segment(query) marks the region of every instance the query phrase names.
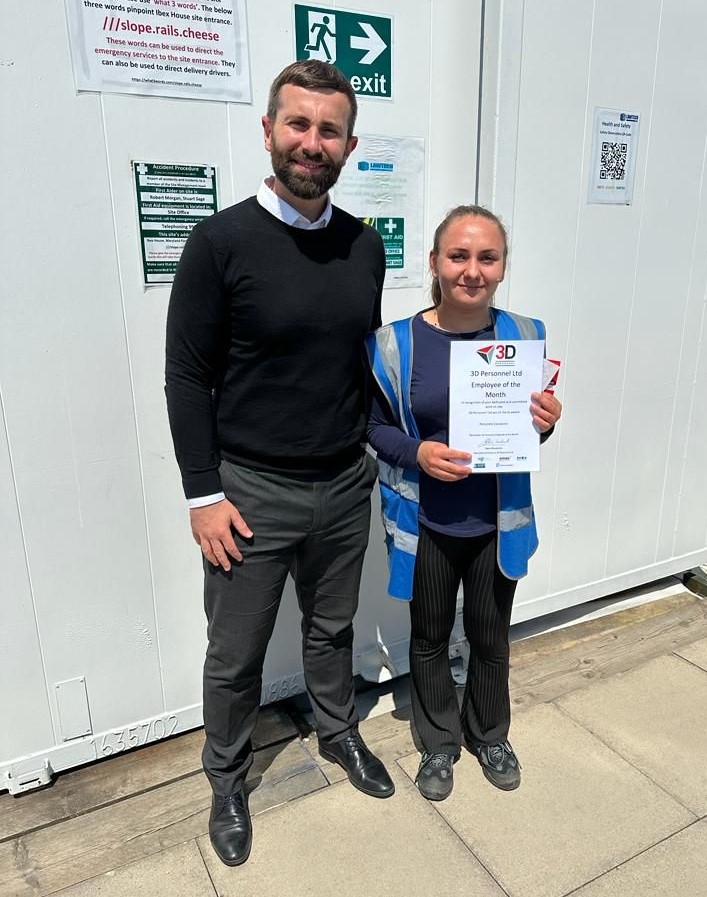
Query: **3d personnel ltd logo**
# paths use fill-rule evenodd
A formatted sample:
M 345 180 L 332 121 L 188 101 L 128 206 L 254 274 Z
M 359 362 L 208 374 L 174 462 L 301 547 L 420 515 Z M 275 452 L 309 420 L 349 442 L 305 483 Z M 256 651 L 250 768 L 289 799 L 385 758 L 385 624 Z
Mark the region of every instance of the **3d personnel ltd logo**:
M 504 366 L 513 366 L 513 360 L 516 356 L 517 351 L 515 346 L 511 344 L 491 344 L 476 351 L 490 367 L 495 354 L 497 365 Z
M 495 349 L 495 345 L 490 345 L 477 350 L 477 354 L 480 355 L 487 365 L 490 365 L 494 354 Z

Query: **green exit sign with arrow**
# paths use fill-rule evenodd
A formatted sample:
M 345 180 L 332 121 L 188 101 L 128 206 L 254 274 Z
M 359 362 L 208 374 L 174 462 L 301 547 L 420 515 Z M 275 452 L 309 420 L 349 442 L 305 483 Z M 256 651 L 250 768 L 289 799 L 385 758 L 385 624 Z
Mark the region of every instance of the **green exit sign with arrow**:
M 392 34 L 391 17 L 375 16 L 331 7 L 323 8 L 294 4 L 296 55 L 297 60 L 318 59 L 335 65 L 350 81 L 355 93 L 363 96 L 392 98 L 391 68 L 392 54 Z

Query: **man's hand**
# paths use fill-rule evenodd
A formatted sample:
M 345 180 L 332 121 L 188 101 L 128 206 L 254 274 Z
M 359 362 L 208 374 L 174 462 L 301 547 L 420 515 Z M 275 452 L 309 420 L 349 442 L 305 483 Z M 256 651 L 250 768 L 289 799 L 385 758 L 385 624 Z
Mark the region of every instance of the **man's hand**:
M 442 481 L 451 482 L 463 479 L 470 475 L 469 467 L 455 462 L 454 458 L 468 463 L 471 459 L 471 454 L 452 449 L 443 443 L 432 441 L 422 441 L 418 449 L 417 456 L 417 464 L 428 475 Z
M 221 566 L 226 572 L 232 568 L 229 556 L 238 562 L 242 561 L 242 555 L 235 543 L 232 532 L 233 527 L 243 538 L 250 539 L 253 534 L 235 506 L 225 498 L 211 505 L 190 509 L 190 518 L 193 537 L 200 546 L 203 554 L 214 566 Z
M 552 394 L 547 392 L 539 393 L 535 392 L 531 394 L 531 412 L 533 420 L 542 434 L 552 428 L 560 418 L 562 411 L 562 406 L 558 399 Z

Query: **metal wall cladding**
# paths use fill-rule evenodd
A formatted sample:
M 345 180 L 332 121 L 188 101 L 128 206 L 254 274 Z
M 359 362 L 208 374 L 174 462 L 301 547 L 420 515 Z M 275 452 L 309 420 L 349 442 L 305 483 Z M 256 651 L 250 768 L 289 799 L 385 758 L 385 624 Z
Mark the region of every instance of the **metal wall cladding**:
M 559 390 L 566 411 L 557 433 L 543 448 L 543 472 L 534 480 L 542 546 L 517 597 L 516 620 L 655 579 L 704 561 L 707 551 L 707 482 L 702 471 L 707 443 L 707 421 L 700 410 L 707 381 L 704 306 L 707 260 L 699 250 L 707 237 L 707 198 L 703 181 L 707 125 L 707 98 L 699 86 L 705 70 L 698 34 L 704 30 L 707 12 L 700 4 L 666 0 L 581 4 L 527 2 L 489 7 L 485 56 L 480 183 L 481 199 L 501 213 L 511 230 L 511 265 L 498 300 L 515 310 L 544 317 L 549 331 L 548 355 L 564 359 Z M 630 207 L 587 203 L 595 107 L 641 114 L 633 201 Z
M 5 26 L 4 104 L 8 120 L 18 123 L 2 140 L 6 211 L 12 209 L 12 224 L 2 245 L 5 286 L 0 303 L 0 561 L 4 623 L 0 630 L 0 716 L 14 723 L 0 729 L 0 787 L 30 787 L 48 762 L 55 771 L 199 724 L 205 631 L 199 551 L 192 540 L 167 424 L 163 391 L 164 328 L 169 286 L 143 289 L 132 161 L 217 165 L 220 208 L 256 192 L 271 163 L 263 147 L 261 120 L 273 76 L 294 58 L 292 4 L 283 0 L 247 4 L 253 104 L 75 92 L 63 3 L 55 2 L 8 13 Z M 393 100 L 360 98 L 359 134 L 423 137 L 426 144 L 425 241 L 445 209 L 474 192 L 481 3 L 392 0 L 383 11 L 364 1 L 358 10 L 393 16 Z M 364 576 L 356 640 L 356 664 L 369 676 L 383 675 L 384 646 L 395 646 L 401 670 L 406 665 L 407 609 L 385 597 L 386 566 L 377 514 Z M 299 619 L 294 592 L 288 587 L 266 665 L 263 698 L 271 700 L 302 690 Z M 411 313 L 426 302 L 423 288 L 390 290 L 385 299 L 387 320 Z M 82 709 L 75 686 L 56 700 L 73 680 L 85 680 L 86 708 Z

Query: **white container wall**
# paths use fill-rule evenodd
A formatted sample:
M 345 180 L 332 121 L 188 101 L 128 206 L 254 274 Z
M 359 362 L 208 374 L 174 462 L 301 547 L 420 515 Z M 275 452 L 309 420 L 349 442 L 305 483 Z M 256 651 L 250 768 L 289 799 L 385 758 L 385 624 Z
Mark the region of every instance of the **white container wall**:
M 293 8 L 289 0 L 247 3 L 253 105 L 75 92 L 63 0 L 36 0 L 7 9 L 2 37 L 3 167 L 6 234 L 2 247 L 6 283 L 0 308 L 0 568 L 3 614 L 0 645 L 0 786 L 16 791 L 36 785 L 55 772 L 201 723 L 201 670 L 206 639 L 199 550 L 192 540 L 167 424 L 163 391 L 164 324 L 170 287 L 143 288 L 131 161 L 217 165 L 221 208 L 252 194 L 270 169 L 260 124 L 271 79 L 294 58 Z M 364 0 L 355 9 L 393 17 L 393 99 L 360 99 L 359 134 L 421 137 L 426 141 L 425 230 L 455 201 L 474 197 L 481 17 L 480 3 L 463 0 L 389 0 L 384 9 Z M 375 679 L 382 675 L 382 643 L 406 662 L 407 608 L 384 597 L 386 564 L 377 520 L 362 591 L 356 643 L 356 668 Z M 266 664 L 264 701 L 301 692 L 300 625 L 293 591 L 288 589 Z M 396 289 L 386 293 L 386 317 L 402 316 L 423 305 L 422 289 Z
M 535 478 L 534 494 L 539 511 L 541 547 L 518 594 L 514 619 L 521 620 L 650 581 L 704 562 L 707 551 L 707 419 L 704 414 L 707 374 L 705 319 L 707 279 L 707 190 L 704 183 L 707 130 L 706 66 L 702 37 L 707 26 L 707 6 L 695 0 L 600 0 L 590 3 L 556 0 L 486 3 L 480 160 L 480 199 L 501 214 L 511 230 L 511 267 L 498 302 L 518 311 L 543 316 L 548 328 L 548 355 L 564 360 L 560 380 L 565 413 L 556 435 L 543 447 L 543 472 Z M 594 107 L 622 110 L 641 115 L 633 205 L 599 205 L 587 203 Z
M 5 289 L 0 304 L 0 720 L 0 787 L 17 792 L 35 786 L 58 771 L 199 725 L 205 636 L 199 551 L 193 543 L 166 420 L 163 390 L 164 327 L 169 286 L 143 288 L 131 161 L 217 165 L 220 208 L 254 193 L 269 168 L 260 127 L 270 81 L 294 56 L 292 3 L 287 0 L 247 0 L 253 105 L 75 92 L 63 0 L 10 4 L 0 42 L 3 129 L 2 154 Z M 361 98 L 358 133 L 425 139 L 425 241 L 449 206 L 479 198 L 502 215 L 511 230 L 511 266 L 498 303 L 547 321 L 550 356 L 563 359 L 559 393 L 567 409 L 557 432 L 543 449 L 543 472 L 534 480 L 542 546 L 518 591 L 515 620 L 526 619 L 688 568 L 707 557 L 707 478 L 700 476 L 707 444 L 705 320 L 707 216 L 703 179 L 707 126 L 703 47 L 707 8 L 697 0 L 388 0 L 384 7 L 360 0 L 355 10 L 393 17 L 393 100 Z M 356 670 L 372 680 L 407 670 L 407 607 L 386 598 L 381 526 L 374 521 L 356 628 Z M 639 112 L 641 120 L 633 205 L 626 207 L 587 204 L 587 171 L 594 106 Z M 267 660 L 262 700 L 272 700 L 302 691 L 299 618 L 292 590 L 287 590 Z M 425 289 L 388 289 L 383 299 L 386 320 L 410 314 L 426 304 Z

